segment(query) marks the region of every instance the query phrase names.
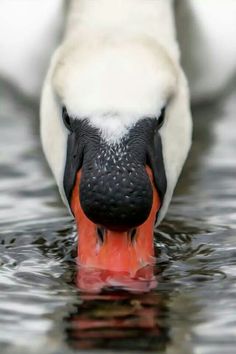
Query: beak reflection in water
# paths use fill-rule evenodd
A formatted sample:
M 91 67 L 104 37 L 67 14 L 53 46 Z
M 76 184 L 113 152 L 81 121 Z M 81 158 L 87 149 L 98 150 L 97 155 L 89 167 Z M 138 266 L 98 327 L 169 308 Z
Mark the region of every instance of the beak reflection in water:
M 141 294 L 131 294 L 127 292 L 116 291 L 105 294 L 85 294 L 81 295 L 81 304 L 76 307 L 67 319 L 66 334 L 66 340 L 69 346 L 74 350 L 94 350 L 95 352 L 99 350 L 110 350 L 110 352 L 117 352 L 121 350 L 136 352 L 143 352 L 143 350 L 154 352 L 165 350 L 170 340 L 169 329 L 163 319 L 168 311 L 165 306 L 168 296 L 160 296 L 152 292 L 144 296 Z
M 77 285 L 79 289 L 90 292 L 100 292 L 103 288 L 115 286 L 121 287 L 134 292 L 145 292 L 157 286 L 153 271 L 154 261 L 154 242 L 153 238 L 155 221 L 157 213 L 160 207 L 160 200 L 154 184 L 151 169 L 146 166 L 146 170 L 151 182 L 153 191 L 153 199 L 151 211 L 146 221 L 141 225 L 134 229 L 126 231 L 115 231 L 106 229 L 92 222 L 85 214 L 80 204 L 79 191 L 81 172 L 78 172 L 75 186 L 72 195 L 72 200 L 71 205 L 76 220 L 78 232 L 78 249 L 79 271 L 77 277 Z

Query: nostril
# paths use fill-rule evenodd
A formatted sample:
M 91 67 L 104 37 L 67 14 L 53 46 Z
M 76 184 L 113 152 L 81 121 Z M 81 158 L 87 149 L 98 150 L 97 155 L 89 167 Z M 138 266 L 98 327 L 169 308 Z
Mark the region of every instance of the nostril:
M 105 233 L 105 229 L 102 227 L 97 227 L 97 234 L 101 243 L 105 242 L 104 241 Z
M 135 228 L 131 230 L 130 233 L 131 242 L 133 243 L 135 240 L 137 229 Z

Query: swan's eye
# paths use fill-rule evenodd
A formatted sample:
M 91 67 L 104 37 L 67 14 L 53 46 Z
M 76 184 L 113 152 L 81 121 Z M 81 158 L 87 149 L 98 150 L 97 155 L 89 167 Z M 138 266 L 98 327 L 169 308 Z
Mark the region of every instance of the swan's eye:
M 68 113 L 66 108 L 64 106 L 62 109 L 62 114 L 64 125 L 65 125 L 67 129 L 71 131 L 72 127 L 71 128 L 72 122 L 72 121 Z
M 160 129 L 164 123 L 165 119 L 165 113 L 166 109 L 164 106 L 161 111 L 160 115 L 158 119 L 158 129 Z

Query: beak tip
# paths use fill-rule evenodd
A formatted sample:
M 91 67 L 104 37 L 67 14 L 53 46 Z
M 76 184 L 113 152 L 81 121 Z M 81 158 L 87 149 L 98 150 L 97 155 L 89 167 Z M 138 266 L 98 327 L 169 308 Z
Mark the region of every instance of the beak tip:
M 76 280 L 76 284 L 79 290 L 83 292 L 92 293 L 96 294 L 101 292 L 110 288 L 120 288 L 123 290 L 135 293 L 141 293 L 148 292 L 156 288 L 157 284 L 157 280 L 153 273 L 153 267 L 148 266 L 136 272 L 135 276 L 131 276 L 125 272 L 114 272 L 106 270 L 97 270 L 97 269 L 81 267 L 78 272 Z

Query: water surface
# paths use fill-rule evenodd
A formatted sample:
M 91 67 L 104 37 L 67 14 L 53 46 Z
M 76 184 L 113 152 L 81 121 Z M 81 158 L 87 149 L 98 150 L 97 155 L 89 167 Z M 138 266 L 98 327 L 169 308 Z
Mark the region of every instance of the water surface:
M 197 353 L 234 354 L 236 349 L 236 144 L 236 92 L 229 93 L 215 103 L 207 104 L 194 109 L 195 128 L 193 148 L 166 219 L 156 234 L 156 248 L 157 260 L 155 270 L 158 282 L 156 289 L 143 295 L 111 290 L 99 295 L 87 295 L 80 292 L 76 285 L 77 268 L 75 260 L 76 254 L 76 232 L 73 221 L 62 204 L 52 178 L 43 157 L 39 141 L 37 107 L 7 86 L 1 89 L 0 124 L 0 346 L 0 354 L 30 353 L 41 354 L 68 354 L 79 352 L 100 351 L 110 353 L 121 352 L 187 354 Z

